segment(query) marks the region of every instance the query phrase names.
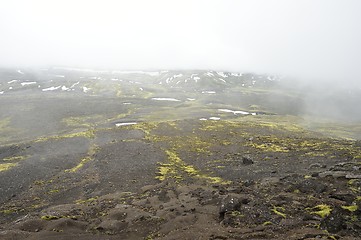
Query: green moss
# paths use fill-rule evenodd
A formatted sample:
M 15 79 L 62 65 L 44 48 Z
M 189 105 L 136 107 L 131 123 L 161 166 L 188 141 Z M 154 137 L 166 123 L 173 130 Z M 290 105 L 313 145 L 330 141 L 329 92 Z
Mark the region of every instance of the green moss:
M 274 213 L 284 218 L 286 218 L 286 214 L 282 212 L 286 211 L 285 210 L 285 209 L 286 208 L 278 206 L 274 206 L 272 210 Z
M 243 213 L 242 215 L 241 212 L 237 211 L 236 211 L 232 211 L 231 214 L 232 217 L 244 217 Z
M 7 128 L 10 124 L 11 123 L 11 119 L 12 118 L 9 117 L 5 118 L 1 120 L 0 121 L 0 130 Z
M 269 225 L 273 225 L 273 223 L 269 221 L 264 222 L 262 225 L 265 226 Z
M 171 178 L 179 180 L 183 179 L 184 175 L 195 178 L 200 179 L 202 179 L 210 183 L 212 183 L 227 184 L 231 182 L 227 181 L 226 181 L 219 177 L 213 177 L 201 172 L 194 167 L 194 166 L 186 164 L 175 152 L 169 150 L 165 150 L 166 155 L 167 153 L 168 159 L 168 163 L 160 163 L 160 167 L 158 169 L 158 175 L 156 178 L 162 181 L 168 178 Z
M 45 184 L 45 181 L 39 180 L 34 181 L 34 184 L 37 185 L 41 186 Z
M 277 145 L 272 143 L 264 144 L 251 143 L 250 146 L 255 147 L 253 148 L 259 149 L 266 152 L 288 152 L 290 151 L 286 148 L 282 146 Z
M 17 163 L 1 163 L 0 166 L 0 172 L 9 170 L 10 169 L 18 165 Z
M 144 123 L 139 123 L 134 125 L 128 126 L 128 128 L 137 129 L 143 131 L 145 134 L 145 139 L 150 140 L 154 140 L 151 134 L 152 131 L 158 127 L 159 123 L 153 122 L 142 122 Z
M 321 218 L 325 218 L 326 217 L 332 212 L 332 208 L 328 205 L 324 204 L 320 204 L 322 205 L 318 205 L 312 208 L 308 208 L 305 210 L 309 210 L 311 214 L 315 214 L 321 217 Z
M 358 210 L 358 206 L 356 205 L 353 205 L 349 206 L 342 206 L 340 207 L 351 212 L 354 212 Z
M 4 214 L 11 214 L 16 212 L 16 210 L 10 209 L 4 209 L 6 210 L 1 210 L 0 212 Z
M 61 135 L 56 136 L 42 137 L 41 137 L 34 141 L 36 142 L 43 142 L 51 140 L 58 140 L 70 138 L 81 137 L 93 139 L 95 136 L 95 131 L 94 129 L 90 129 L 85 131 L 73 133 Z
M 29 157 L 27 156 L 14 156 L 12 157 L 4 158 L 3 161 L 21 161 L 26 159 L 27 158 Z
M 97 197 L 92 197 L 94 198 L 90 198 L 85 200 L 76 200 L 75 203 L 78 204 L 82 204 L 92 202 L 97 200 Z
M 1 119 L 0 120 L 0 142 L 4 141 L 4 142 L 9 140 L 13 136 L 15 135 L 17 131 L 16 130 L 18 129 L 13 128 L 11 125 L 11 118 L 9 117 Z
M 47 193 L 52 194 L 57 193 L 61 191 L 58 189 L 53 189 L 51 190 Z
M 82 127 L 91 128 L 96 126 L 96 122 L 103 118 L 102 117 L 101 115 L 93 115 L 91 116 L 85 116 L 71 117 L 65 118 L 61 121 L 64 123 L 68 126 L 73 127 Z
M 333 150 L 337 149 L 339 155 L 347 157 L 351 157 L 356 159 L 361 156 L 361 151 L 360 147 L 356 145 L 354 141 L 350 141 L 333 139 L 327 139 L 321 138 L 315 133 L 306 131 L 306 130 L 297 124 L 290 123 L 299 121 L 299 119 L 295 119 L 291 117 L 281 117 L 271 116 L 263 117 L 243 117 L 233 121 L 205 121 L 201 123 L 200 131 L 222 132 L 226 131 L 233 135 L 245 138 L 254 138 L 254 140 L 245 142 L 247 146 L 267 152 L 298 152 L 300 155 L 318 157 L 334 157 L 335 151 Z M 290 135 L 292 136 L 282 137 L 278 137 L 280 133 Z M 263 134 L 255 136 L 254 129 Z
M 47 221 L 59 219 L 61 217 L 50 215 L 44 215 L 46 216 L 42 216 L 41 219 L 43 220 L 47 220 Z
M 81 159 L 80 163 L 77 164 L 77 165 L 70 169 L 65 170 L 65 172 L 76 172 L 81 168 L 88 162 L 93 160 L 96 153 L 101 148 L 97 147 L 99 146 L 93 145 L 89 148 L 87 155 L 89 155 Z

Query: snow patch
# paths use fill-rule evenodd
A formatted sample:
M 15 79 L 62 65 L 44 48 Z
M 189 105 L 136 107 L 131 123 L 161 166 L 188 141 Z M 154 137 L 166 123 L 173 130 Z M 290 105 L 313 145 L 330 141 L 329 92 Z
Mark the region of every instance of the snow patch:
M 211 117 L 208 119 L 213 120 L 220 120 L 220 118 L 218 117 Z
M 53 87 L 42 89 L 42 91 L 53 91 L 58 89 L 62 87 L 60 86 L 56 86 L 58 87 Z
M 84 86 L 82 88 L 84 93 L 86 93 L 91 89 Z
M 202 91 L 202 94 L 214 94 L 217 92 L 213 91 Z
M 73 88 L 80 83 L 79 81 L 70 86 L 71 90 Z
M 70 88 L 65 87 L 67 86 L 62 86 L 61 90 L 66 91 L 70 90 Z
M 2 91 L 1 90 L 0 95 L 4 94 L 4 91 Z
M 127 122 L 125 123 L 118 123 L 114 124 L 117 126 L 115 127 L 126 126 L 138 124 L 135 122 Z
M 207 119 L 205 118 L 201 118 L 198 120 L 203 121 L 207 121 Z
M 21 85 L 24 86 L 29 85 L 36 84 L 36 82 L 22 82 Z
M 180 100 L 173 98 L 152 98 L 152 100 L 161 101 L 170 101 L 179 102 Z
M 223 109 L 218 109 L 218 111 L 229 113 L 233 113 L 235 115 L 239 114 L 246 115 L 251 115 L 249 114 L 253 115 L 256 115 L 256 113 L 252 113 L 244 111 L 237 110 Z
M 242 76 L 242 73 L 231 73 L 231 76 L 239 77 Z
M 218 75 L 224 78 L 225 78 L 229 77 L 223 72 L 217 72 Z
M 25 74 L 20 70 L 17 70 L 17 72 L 23 75 Z
M 227 82 L 223 79 L 221 78 L 220 78 L 219 79 L 219 80 L 225 83 Z
M 195 101 L 197 99 L 191 98 L 187 98 L 188 101 Z
M 20 80 L 12 80 L 6 83 L 10 84 L 13 83 L 14 83 Z
M 182 77 L 184 75 L 182 74 L 177 74 L 179 75 L 175 75 L 173 76 L 174 80 L 176 78 Z

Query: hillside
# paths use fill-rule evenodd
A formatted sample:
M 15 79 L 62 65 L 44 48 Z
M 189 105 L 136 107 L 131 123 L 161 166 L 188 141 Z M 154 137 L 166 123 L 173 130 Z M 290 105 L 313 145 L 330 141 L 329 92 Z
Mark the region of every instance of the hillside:
M 42 70 L 2 69 L 0 75 L 0 239 L 311 239 L 357 239 L 361 232 L 361 161 L 361 126 L 356 117 L 351 122 L 319 116 L 308 109 L 307 91 L 281 84 L 284 80 L 279 77 L 246 73 L 233 73 L 210 71 L 100 71 L 80 69 L 52 68 Z M 349 103 L 335 100 L 334 105 Z

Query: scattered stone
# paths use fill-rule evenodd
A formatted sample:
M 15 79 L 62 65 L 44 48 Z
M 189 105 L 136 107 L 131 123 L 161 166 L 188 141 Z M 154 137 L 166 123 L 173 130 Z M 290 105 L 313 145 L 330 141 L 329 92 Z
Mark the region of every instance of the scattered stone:
M 334 192 L 330 194 L 330 198 L 331 198 L 337 199 L 343 201 L 347 203 L 351 203 L 354 199 L 354 194 L 351 194 L 349 191 L 345 190 L 341 190 L 341 191 Z
M 324 218 L 321 222 L 321 228 L 325 229 L 331 233 L 336 233 L 344 229 L 346 229 L 346 222 L 343 213 L 344 211 L 341 209 L 337 207 L 331 212 L 331 214 L 330 215 Z
M 260 183 L 262 185 L 274 185 L 280 182 L 280 178 L 278 177 L 266 177 L 268 178 L 263 178 Z
M 331 176 L 335 178 L 339 178 L 346 177 L 346 176 L 348 173 L 344 171 L 326 171 L 321 173 L 318 175 L 322 178 L 329 176 Z
M 254 162 L 252 158 L 250 158 L 252 157 L 248 155 L 244 155 L 242 158 L 242 160 L 243 164 L 248 165 L 254 164 Z
M 219 213 L 220 219 L 224 219 L 226 213 L 229 212 L 235 211 L 239 210 L 240 204 L 241 206 L 239 199 L 233 196 L 229 195 L 226 196 L 226 197 L 221 200 L 220 208 L 219 209 Z
M 327 187 L 326 185 L 314 179 L 307 179 L 303 181 L 297 184 L 296 183 L 296 187 L 300 192 L 307 193 L 315 192 L 317 193 L 321 193 L 325 191 L 326 191 Z
M 361 179 L 361 173 L 360 175 L 348 174 L 344 177 L 347 179 Z
M 314 163 L 310 165 L 309 168 L 309 169 L 320 168 L 324 168 L 327 166 L 323 164 L 323 165 L 319 163 Z
M 118 221 L 116 220 L 105 220 L 96 228 L 98 231 L 103 232 L 110 234 L 115 234 L 119 233 L 123 231 L 127 228 L 128 224 L 127 222 Z

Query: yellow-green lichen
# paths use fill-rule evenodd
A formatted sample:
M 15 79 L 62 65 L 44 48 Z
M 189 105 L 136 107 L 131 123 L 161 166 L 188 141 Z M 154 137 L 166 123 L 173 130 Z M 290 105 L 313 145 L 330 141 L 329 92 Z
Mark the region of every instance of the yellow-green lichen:
M 178 180 L 182 179 L 184 175 L 192 177 L 199 179 L 205 180 L 208 182 L 213 183 L 228 184 L 229 182 L 230 181 L 226 181 L 219 177 L 213 177 L 201 172 L 194 167 L 194 166 L 186 164 L 175 152 L 169 150 L 165 150 L 166 155 L 167 153 L 168 159 L 168 163 L 161 163 L 159 168 L 158 169 L 158 175 L 156 178 L 162 181 L 168 178 L 178 179 Z
M 52 194 L 59 193 L 61 191 L 58 189 L 53 189 L 51 190 L 47 193 Z
M 45 137 L 41 137 L 34 141 L 37 142 L 43 142 L 51 140 L 58 140 L 70 138 L 81 137 L 93 139 L 95 136 L 95 130 L 93 129 L 89 129 L 89 130 L 78 132 L 61 135 Z
M 6 171 L 18 165 L 17 163 L 1 163 L 0 166 L 0 172 L 2 171 Z
M 92 197 L 94 198 L 85 199 L 87 200 L 82 200 L 80 199 L 75 201 L 76 204 L 83 204 L 95 201 L 97 200 L 97 197 Z
M 84 166 L 87 162 L 92 161 L 95 154 L 99 149 L 99 147 L 95 145 L 94 145 L 90 147 L 87 154 L 88 156 L 85 157 L 81 159 L 80 163 L 77 164 L 77 165 L 70 169 L 65 170 L 65 172 L 75 172 L 77 171 Z
M 47 220 L 47 221 L 59 219 L 61 217 L 50 215 L 44 215 L 46 216 L 42 216 L 41 219 L 43 220 Z
M 12 118 L 9 117 L 5 118 L 1 120 L 0 121 L 0 129 L 4 129 L 8 127 L 10 125 L 11 119 Z
M 347 210 L 351 212 L 354 212 L 358 210 L 358 206 L 356 205 L 352 205 L 350 206 L 341 206 L 341 208 Z
M 14 156 L 12 157 L 8 157 L 3 159 L 3 161 L 21 161 L 26 159 L 27 158 L 29 157 L 27 156 Z
M 100 115 L 93 115 L 89 116 L 80 116 L 64 118 L 62 121 L 64 123 L 68 126 L 73 127 L 82 127 L 91 128 L 95 127 L 100 120 L 102 120 L 103 117 Z
M 273 212 L 278 215 L 284 218 L 286 218 L 286 214 L 284 213 L 285 209 L 284 207 L 276 206 L 275 205 L 272 209 L 272 213 Z
M 332 212 L 332 208 L 328 205 L 324 204 L 319 204 L 321 205 L 318 205 L 312 208 L 307 208 L 306 210 L 310 211 L 311 214 L 314 214 L 320 216 L 322 218 L 324 218 L 328 216 Z
M 269 225 L 273 225 L 273 223 L 269 221 L 264 222 L 262 225 L 265 226 Z
M 285 147 L 272 143 L 259 144 L 255 143 L 251 143 L 250 146 L 255 147 L 253 148 L 259 149 L 263 151 L 270 152 L 289 152 L 289 150 Z
M 4 209 L 6 210 L 1 210 L 0 212 L 4 214 L 11 214 L 15 212 L 16 212 L 16 210 L 10 209 Z

